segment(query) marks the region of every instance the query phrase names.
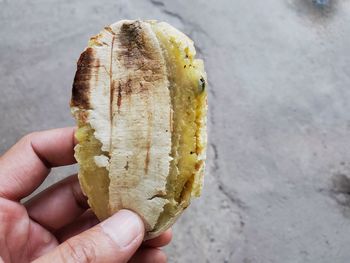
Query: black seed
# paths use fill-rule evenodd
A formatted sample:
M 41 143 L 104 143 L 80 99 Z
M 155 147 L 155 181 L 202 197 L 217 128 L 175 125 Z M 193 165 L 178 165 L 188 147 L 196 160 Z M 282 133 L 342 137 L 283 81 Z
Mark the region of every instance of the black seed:
M 202 76 L 199 81 L 199 88 L 200 92 L 203 92 L 205 90 L 206 82 L 205 84 L 205 80 Z

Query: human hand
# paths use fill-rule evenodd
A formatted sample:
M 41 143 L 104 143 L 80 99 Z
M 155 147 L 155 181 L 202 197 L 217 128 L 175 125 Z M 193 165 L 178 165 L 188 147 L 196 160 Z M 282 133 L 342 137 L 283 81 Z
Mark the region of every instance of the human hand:
M 144 228 L 142 221 L 135 213 L 127 210 L 122 210 L 100 224 L 88 206 L 86 200 L 80 188 L 77 176 L 71 176 L 49 188 L 24 204 L 19 203 L 21 199 L 32 193 L 44 180 L 49 173 L 51 168 L 75 163 L 73 148 L 75 144 L 74 135 L 74 128 L 58 129 L 33 133 L 24 137 L 0 158 L 0 262 L 51 262 L 101 262 L 105 263 L 112 262 L 166 262 L 166 257 L 159 247 L 167 245 L 171 239 L 171 232 L 168 231 L 155 239 L 143 242 Z

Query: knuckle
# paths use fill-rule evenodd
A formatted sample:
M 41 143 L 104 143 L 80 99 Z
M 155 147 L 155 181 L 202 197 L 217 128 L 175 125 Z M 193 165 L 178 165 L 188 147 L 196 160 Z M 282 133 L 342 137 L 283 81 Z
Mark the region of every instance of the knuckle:
M 81 240 L 77 238 L 73 238 L 66 241 L 65 251 L 61 252 L 63 253 L 63 261 L 66 262 L 86 263 L 90 263 L 97 262 L 97 257 L 95 247 L 95 245 L 93 241 L 88 239 Z

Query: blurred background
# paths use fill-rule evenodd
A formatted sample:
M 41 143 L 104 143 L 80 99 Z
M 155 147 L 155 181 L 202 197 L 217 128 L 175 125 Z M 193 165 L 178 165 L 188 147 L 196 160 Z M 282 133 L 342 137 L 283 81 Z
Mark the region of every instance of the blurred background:
M 85 47 L 90 36 L 97 34 L 103 27 L 121 19 L 154 19 L 167 21 L 190 36 L 196 43 L 198 57 L 205 59 L 209 82 L 209 138 L 206 182 L 202 197 L 194 201 L 174 228 L 174 240 L 167 250 L 170 262 L 300 263 L 309 262 L 349 262 L 350 256 L 350 15 L 350 1 L 346 0 L 220 0 L 216 1 L 106 0 L 97 1 L 45 0 L 0 0 L 0 155 L 22 136 L 33 131 L 74 125 L 69 108 L 71 88 L 78 57 Z M 77 170 L 74 166 L 54 170 L 39 190 Z

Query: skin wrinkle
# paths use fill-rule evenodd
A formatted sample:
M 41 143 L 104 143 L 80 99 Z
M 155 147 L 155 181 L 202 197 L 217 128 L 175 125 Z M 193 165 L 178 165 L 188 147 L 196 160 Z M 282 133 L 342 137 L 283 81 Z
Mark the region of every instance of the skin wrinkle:
M 32 141 L 30 141 L 30 145 L 34 153 L 40 160 L 46 168 L 48 172 L 49 173 L 51 169 L 50 167 L 52 167 L 52 163 L 51 165 L 50 162 L 43 157 L 40 152 L 36 150 L 35 146 Z
M 70 184 L 71 192 L 77 205 L 83 209 L 85 209 L 89 208 L 88 204 L 87 203 L 87 199 L 83 193 L 82 192 L 78 181 L 77 181 L 72 184 Z
M 60 243 L 86 230 L 87 230 L 96 225 L 100 222 L 97 218 L 96 216 L 91 209 L 88 209 L 79 217 L 72 223 L 69 224 L 54 232 L 54 234 L 57 239 Z

